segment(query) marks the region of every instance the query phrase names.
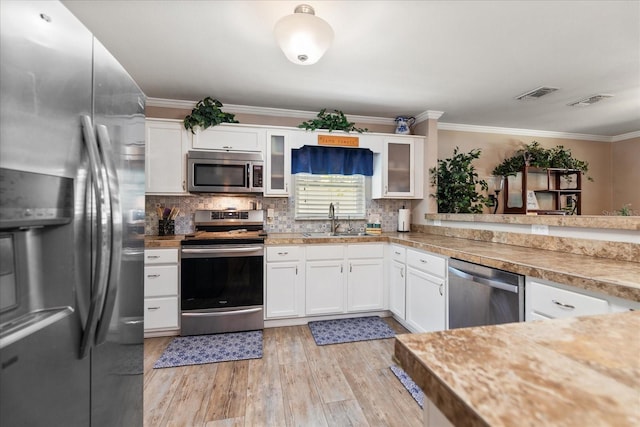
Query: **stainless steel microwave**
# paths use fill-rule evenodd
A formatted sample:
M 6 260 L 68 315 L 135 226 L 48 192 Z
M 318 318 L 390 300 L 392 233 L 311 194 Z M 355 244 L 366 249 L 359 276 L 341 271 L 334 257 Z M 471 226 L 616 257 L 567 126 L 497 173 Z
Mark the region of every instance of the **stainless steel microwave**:
M 264 162 L 262 153 L 236 152 L 194 151 L 189 151 L 187 155 L 188 177 L 188 191 L 192 192 L 237 194 L 242 193 L 263 193 L 263 180 Z

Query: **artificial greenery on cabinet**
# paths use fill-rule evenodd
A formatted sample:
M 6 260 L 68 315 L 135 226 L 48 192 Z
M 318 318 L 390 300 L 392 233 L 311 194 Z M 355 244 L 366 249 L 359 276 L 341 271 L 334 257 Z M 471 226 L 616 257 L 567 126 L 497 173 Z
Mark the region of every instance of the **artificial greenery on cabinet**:
M 544 169 L 550 168 L 571 169 L 579 170 L 585 175 L 588 171 L 588 162 L 579 160 L 573 157 L 570 150 L 561 145 L 548 149 L 541 146 L 536 140 L 519 149 L 511 156 L 495 167 L 492 174 L 496 176 L 515 176 L 518 172 L 522 172 L 524 166 L 538 167 Z M 593 181 L 591 177 L 586 178 Z
M 312 120 L 301 123 L 298 127 L 307 130 L 314 130 L 321 129 L 330 131 L 339 130 L 347 132 L 355 131 L 359 133 L 367 132 L 368 128 L 357 128 L 353 122 L 349 122 L 343 112 L 335 109 L 333 113 L 327 113 L 326 108 L 321 110 L 317 115 L 317 118 Z
M 460 153 L 458 147 L 456 147 L 451 158 L 443 160 L 438 160 L 438 166 L 429 169 L 431 176 L 431 185 L 437 187 L 437 192 L 435 196 L 439 213 L 482 213 L 485 206 L 489 206 L 490 200 L 477 190 L 488 191 L 488 183 L 484 180 L 480 179 L 472 162 L 480 157 L 481 149 L 474 149 L 467 153 Z
M 197 103 L 194 109 L 192 109 L 191 114 L 187 115 L 183 121 L 185 129 L 189 130 L 193 133 L 195 133 L 195 128 L 199 127 L 203 130 L 222 123 L 239 123 L 235 119 L 235 115 L 230 113 L 224 112 L 220 108 L 224 106 L 219 100 L 207 97 Z

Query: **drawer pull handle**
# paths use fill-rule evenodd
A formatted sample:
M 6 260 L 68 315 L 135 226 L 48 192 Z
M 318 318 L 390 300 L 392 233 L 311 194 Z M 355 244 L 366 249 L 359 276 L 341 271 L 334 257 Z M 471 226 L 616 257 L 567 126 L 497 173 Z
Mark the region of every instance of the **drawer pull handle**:
M 160 274 L 150 274 L 146 276 L 148 277 L 147 278 L 153 279 L 151 278 L 156 278 L 160 277 Z
M 148 307 L 149 312 L 150 311 L 154 311 L 160 309 L 160 307 L 158 306 L 154 306 L 156 307 Z
M 283 255 L 281 256 L 288 255 L 288 252 L 286 251 L 284 252 L 278 252 L 278 255 Z
M 420 259 L 421 264 L 422 263 L 426 263 L 424 264 L 428 263 L 428 261 L 424 259 Z
M 567 304 L 562 303 L 556 300 L 552 300 L 553 303 L 561 307 L 566 309 L 571 310 L 575 309 L 575 306 Z
M 161 257 L 158 255 L 148 255 L 147 258 L 150 259 L 156 259 Z
M 397 251 L 395 251 L 393 252 L 397 255 L 401 255 L 401 253 Z

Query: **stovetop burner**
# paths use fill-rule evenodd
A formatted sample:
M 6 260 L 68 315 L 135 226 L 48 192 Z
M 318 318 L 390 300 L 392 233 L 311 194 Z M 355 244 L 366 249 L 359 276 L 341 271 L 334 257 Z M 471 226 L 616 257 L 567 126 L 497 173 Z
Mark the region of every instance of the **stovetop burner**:
M 182 245 L 209 245 L 259 243 L 263 243 L 266 236 L 263 227 L 264 212 L 261 210 L 250 210 L 246 211 L 230 210 L 221 211 L 205 210 L 198 210 L 195 214 L 195 233 L 186 235 L 184 240 L 182 240 Z

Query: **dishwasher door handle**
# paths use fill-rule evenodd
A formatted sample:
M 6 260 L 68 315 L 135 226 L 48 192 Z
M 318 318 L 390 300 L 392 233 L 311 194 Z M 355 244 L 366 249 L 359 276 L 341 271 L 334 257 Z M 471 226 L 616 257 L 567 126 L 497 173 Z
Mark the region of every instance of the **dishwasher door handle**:
M 460 270 L 450 266 L 448 268 L 451 273 L 462 278 L 484 285 L 514 293 L 519 293 L 519 286 L 496 281 L 472 275 Z

